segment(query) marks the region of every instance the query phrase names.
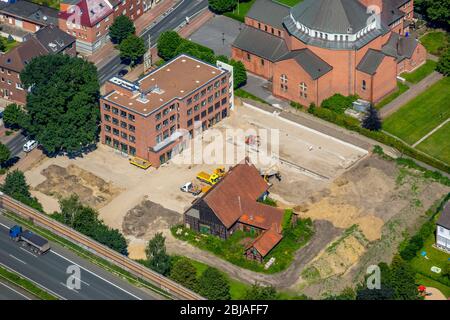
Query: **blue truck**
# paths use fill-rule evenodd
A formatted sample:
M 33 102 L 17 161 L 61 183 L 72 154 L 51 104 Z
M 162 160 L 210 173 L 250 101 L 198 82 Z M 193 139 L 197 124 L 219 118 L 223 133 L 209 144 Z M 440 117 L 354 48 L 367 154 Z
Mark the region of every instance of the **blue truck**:
M 30 250 L 38 254 L 44 254 L 50 250 L 50 244 L 46 239 L 39 236 L 28 230 L 23 231 L 22 226 L 16 225 L 9 229 L 9 235 L 11 239 L 17 242 L 22 242 L 22 245 L 30 248 Z

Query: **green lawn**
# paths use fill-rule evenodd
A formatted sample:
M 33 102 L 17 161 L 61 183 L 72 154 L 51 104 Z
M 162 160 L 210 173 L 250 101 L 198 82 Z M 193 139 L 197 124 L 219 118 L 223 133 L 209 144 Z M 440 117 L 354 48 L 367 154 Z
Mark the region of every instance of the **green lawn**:
M 19 44 L 17 41 L 13 40 L 9 41 L 8 39 L 4 37 L 0 37 L 0 41 L 2 41 L 3 42 L 5 46 L 5 49 L 4 53 L 6 53 L 8 52 Z
M 378 110 L 382 108 L 386 105 L 394 100 L 399 96 L 408 90 L 409 90 L 409 87 L 405 84 L 401 82 L 398 82 L 397 85 L 397 90 L 386 97 L 382 100 L 375 106 Z
M 292 7 L 299 3 L 303 1 L 304 0 L 278 0 L 277 2 L 284 4 L 288 6 Z
M 443 284 L 430 278 L 418 273 L 417 275 L 416 273 L 416 284 L 419 285 L 423 285 L 427 287 L 433 287 L 439 289 L 448 299 L 450 296 L 450 287 Z
M 427 285 L 426 281 L 428 280 L 428 285 L 437 287 L 439 283 L 440 285 L 439 289 L 443 288 L 441 291 L 448 296 L 450 295 L 450 281 L 439 274 L 435 273 L 431 271 L 431 267 L 435 266 L 443 269 L 446 263 L 450 263 L 449 259 L 450 255 L 433 247 L 433 245 L 435 242 L 435 237 L 432 233 L 425 242 L 423 249 L 421 249 L 418 255 L 411 261 L 411 265 L 425 283 L 421 284 Z M 428 258 L 423 257 L 419 254 L 423 251 L 425 251 Z
M 247 2 L 240 2 L 238 3 L 239 7 L 236 7 L 233 11 L 224 13 L 224 15 L 230 18 L 232 18 L 239 21 L 244 22 L 245 17 L 252 6 L 254 4 L 255 0 L 251 0 Z M 293 6 L 304 0 L 278 0 L 277 2 L 290 6 Z
M 51 7 L 55 9 L 59 9 L 60 5 L 60 0 L 31 0 L 31 2 L 35 2 L 34 3 L 46 6 Z
M 450 122 L 447 122 L 444 126 L 434 133 L 429 137 L 418 145 L 417 144 L 416 148 L 450 165 Z
M 439 31 L 434 31 L 436 32 L 431 32 L 426 34 L 420 38 L 421 43 L 423 44 L 429 53 L 439 56 L 443 51 L 445 47 L 449 45 L 449 37 L 445 32 Z
M 446 77 L 435 84 L 414 99 L 409 102 L 392 115 L 385 120 L 383 126 L 384 130 L 400 138 L 410 144 L 413 144 L 419 140 L 449 117 L 450 113 L 450 108 L 447 107 L 450 100 L 450 77 Z
M 431 60 L 427 60 L 426 63 L 421 66 L 414 71 L 410 73 L 402 73 L 401 76 L 402 77 L 407 81 L 411 83 L 417 83 L 419 82 L 432 73 L 436 68 L 437 62 Z

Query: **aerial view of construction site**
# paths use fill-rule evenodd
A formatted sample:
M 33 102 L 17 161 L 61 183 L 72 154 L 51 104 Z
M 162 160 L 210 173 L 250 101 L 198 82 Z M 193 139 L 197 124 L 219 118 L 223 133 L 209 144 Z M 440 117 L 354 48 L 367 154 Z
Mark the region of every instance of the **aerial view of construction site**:
M 192 300 L 169 311 L 177 315 L 217 317 L 229 314 L 204 300 L 238 302 L 229 315 L 257 317 L 274 311 L 261 310 L 264 304 L 246 305 L 244 301 L 281 300 L 298 304 L 311 300 L 450 300 L 450 215 L 449 50 L 448 19 L 439 17 L 440 9 L 449 13 L 449 3 L 437 8 L 428 0 L 313 0 L 187 1 L 183 0 L 127 1 L 40 1 L 16 0 L 0 4 L 1 93 L 0 106 L 0 301 L 4 300 L 144 300 L 161 301 Z

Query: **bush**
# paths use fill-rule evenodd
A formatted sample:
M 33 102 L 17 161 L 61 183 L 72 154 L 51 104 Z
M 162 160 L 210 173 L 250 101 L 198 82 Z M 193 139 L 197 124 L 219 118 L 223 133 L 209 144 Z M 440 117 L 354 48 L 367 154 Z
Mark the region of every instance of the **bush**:
M 343 114 L 346 109 L 352 107 L 352 103 L 356 100 L 357 100 L 357 96 L 350 96 L 346 97 L 341 94 L 336 94 L 325 100 L 321 103 L 321 107 L 324 108 L 329 109 L 339 114 Z
M 198 283 L 196 275 L 196 269 L 193 265 L 188 259 L 184 258 L 180 258 L 175 261 L 171 267 L 170 276 L 171 279 L 188 288 L 192 290 L 196 289 Z
M 221 272 L 214 268 L 208 267 L 202 274 L 198 279 L 197 292 L 202 296 L 210 300 L 231 300 L 230 289 L 230 285 L 228 280 Z

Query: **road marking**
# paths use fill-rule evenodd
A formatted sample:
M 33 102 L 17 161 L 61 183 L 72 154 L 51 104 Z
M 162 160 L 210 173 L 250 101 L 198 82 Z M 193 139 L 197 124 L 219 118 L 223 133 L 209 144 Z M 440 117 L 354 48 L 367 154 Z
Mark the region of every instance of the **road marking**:
M 17 271 L 12 269 L 1 262 L 0 261 L 0 266 L 2 266 L 11 272 L 18 274 L 22 277 L 26 279 L 34 284 L 39 287 L 51 294 L 61 299 L 62 300 L 67 300 L 67 299 L 63 297 L 49 289 L 33 280 L 29 278 Z
M 7 226 L 2 223 L 0 223 L 0 225 L 6 228 L 6 229 L 10 229 L 11 228 Z
M 20 247 L 21 250 L 37 258 L 38 257 L 34 254 L 30 252 L 22 247 Z
M 18 258 L 11 254 L 9 254 L 9 256 L 18 261 L 24 264 L 25 264 L 27 263 L 22 260 Z
M 1 282 L 0 281 L 0 285 L 2 285 L 12 291 L 28 300 L 30 300 L 32 299 L 28 297 L 14 289 L 7 285 Z
M 78 294 L 79 294 L 79 290 L 78 292 L 76 289 L 68 287 L 67 284 L 65 284 L 61 282 L 59 283 L 67 289 L 75 292 Z
M 111 282 L 106 279 L 87 269 L 74 262 L 58 253 L 52 250 L 50 250 L 50 252 L 73 264 L 74 265 L 76 265 L 87 272 L 93 275 L 107 283 L 122 291 L 135 298 L 139 300 L 143 300 L 141 298 Z

